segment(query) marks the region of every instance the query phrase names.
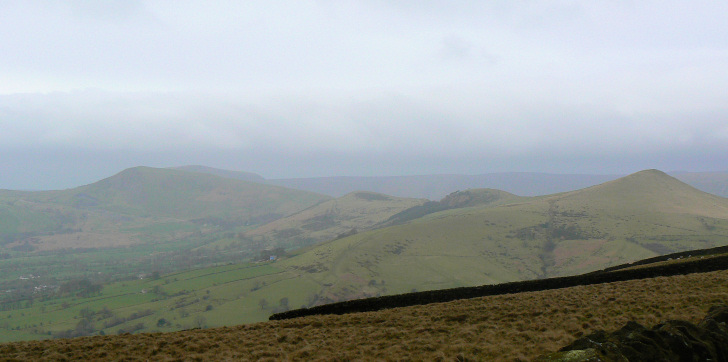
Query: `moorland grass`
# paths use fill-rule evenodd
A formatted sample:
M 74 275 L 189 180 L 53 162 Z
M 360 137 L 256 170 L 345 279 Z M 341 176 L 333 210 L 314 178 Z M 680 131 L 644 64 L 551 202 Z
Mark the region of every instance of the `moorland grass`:
M 666 319 L 680 319 L 697 323 L 712 305 L 728 302 L 728 270 L 707 273 L 693 274 L 488 297 L 338 316 L 316 316 L 230 327 L 163 333 L 95 337 L 0 344 L 0 359 L 11 360 L 107 359 L 112 360 L 248 360 L 271 359 L 279 360 L 302 359 L 347 360 L 452 360 L 456 358 L 479 360 L 528 360 L 557 349 L 596 329 L 615 330 L 631 320 L 644 325 L 653 325 Z

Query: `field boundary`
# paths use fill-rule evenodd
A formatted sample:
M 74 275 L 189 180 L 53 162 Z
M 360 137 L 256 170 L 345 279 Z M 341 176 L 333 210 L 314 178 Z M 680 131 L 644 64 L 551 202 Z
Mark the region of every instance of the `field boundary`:
M 281 320 L 314 315 L 343 314 L 374 311 L 393 308 L 446 302 L 463 299 L 497 295 L 539 291 L 580 286 L 661 277 L 726 270 L 728 269 L 728 254 L 709 258 L 692 260 L 662 265 L 650 266 L 634 269 L 616 270 L 612 268 L 575 276 L 560 277 L 471 287 L 464 287 L 411 293 L 353 300 L 288 311 L 271 315 L 269 320 Z M 657 261 L 668 260 L 676 257 L 672 254 L 660 257 Z M 675 254 L 682 254 L 696 256 L 700 250 Z M 640 264 L 636 262 L 613 268 L 625 268 Z M 713 248 L 711 252 L 704 255 L 720 253 L 720 248 Z
M 609 272 L 628 268 L 641 265 L 645 265 L 678 259 L 699 256 L 707 256 L 711 255 L 724 254 L 728 253 L 728 246 L 721 246 L 718 247 L 685 251 L 667 254 L 641 260 L 630 263 L 618 265 L 593 272 L 591 273 Z

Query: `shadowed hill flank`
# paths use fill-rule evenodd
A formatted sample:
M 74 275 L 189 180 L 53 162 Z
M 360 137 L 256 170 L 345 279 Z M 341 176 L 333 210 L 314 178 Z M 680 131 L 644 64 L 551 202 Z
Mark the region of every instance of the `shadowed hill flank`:
M 446 205 L 450 208 L 460 208 L 484 205 L 496 205 L 516 201 L 518 197 L 510 193 L 504 191 L 492 189 L 470 189 L 468 190 L 455 192 L 448 195 L 440 201 L 441 204 Z
M 495 206 L 517 201 L 522 198 L 504 191 L 489 189 L 471 189 L 473 190 L 458 191 L 451 193 L 438 202 L 434 201 L 429 201 L 421 205 L 418 205 L 393 215 L 388 219 L 383 222 L 380 226 L 389 226 L 402 224 L 422 217 L 426 215 L 442 211 L 459 208 L 479 206 Z

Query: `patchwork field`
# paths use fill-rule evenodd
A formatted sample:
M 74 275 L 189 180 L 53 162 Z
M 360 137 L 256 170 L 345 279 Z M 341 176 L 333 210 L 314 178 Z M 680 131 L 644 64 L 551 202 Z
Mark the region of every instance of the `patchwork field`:
M 495 296 L 356 314 L 316 316 L 230 327 L 191 330 L 167 333 L 87 337 L 68 339 L 9 343 L 0 345 L 0 358 L 4 360 L 120 359 L 135 360 L 258 360 L 262 359 L 385 360 L 413 359 L 418 360 L 528 360 L 556 350 L 581 336 L 598 329 L 615 330 L 631 320 L 649 326 L 666 319 L 680 319 L 698 323 L 711 306 L 728 303 L 728 271 L 715 272 L 648 279 L 525 293 Z

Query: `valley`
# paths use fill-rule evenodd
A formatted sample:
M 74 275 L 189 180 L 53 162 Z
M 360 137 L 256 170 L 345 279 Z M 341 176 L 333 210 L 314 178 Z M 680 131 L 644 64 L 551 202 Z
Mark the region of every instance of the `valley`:
M 361 190 L 336 198 L 237 179 L 250 174 L 216 175 L 200 171 L 139 168 L 125 171 L 109 179 L 75 189 L 34 193 L 2 191 L 6 225 L 3 229 L 2 266 L 0 322 L 1 342 L 131 332 L 168 332 L 183 329 L 252 323 L 266 320 L 273 313 L 360 298 L 574 275 L 672 252 L 728 245 L 728 200 L 698 190 L 662 172 L 652 169 L 583 189 L 549 195 L 526 197 L 492 189 L 474 189 L 454 192 L 438 201 L 397 197 Z
M 0 1 L 0 361 L 562 361 L 728 361 L 728 61 L 728 2 L 530 1 L 31 1 Z

